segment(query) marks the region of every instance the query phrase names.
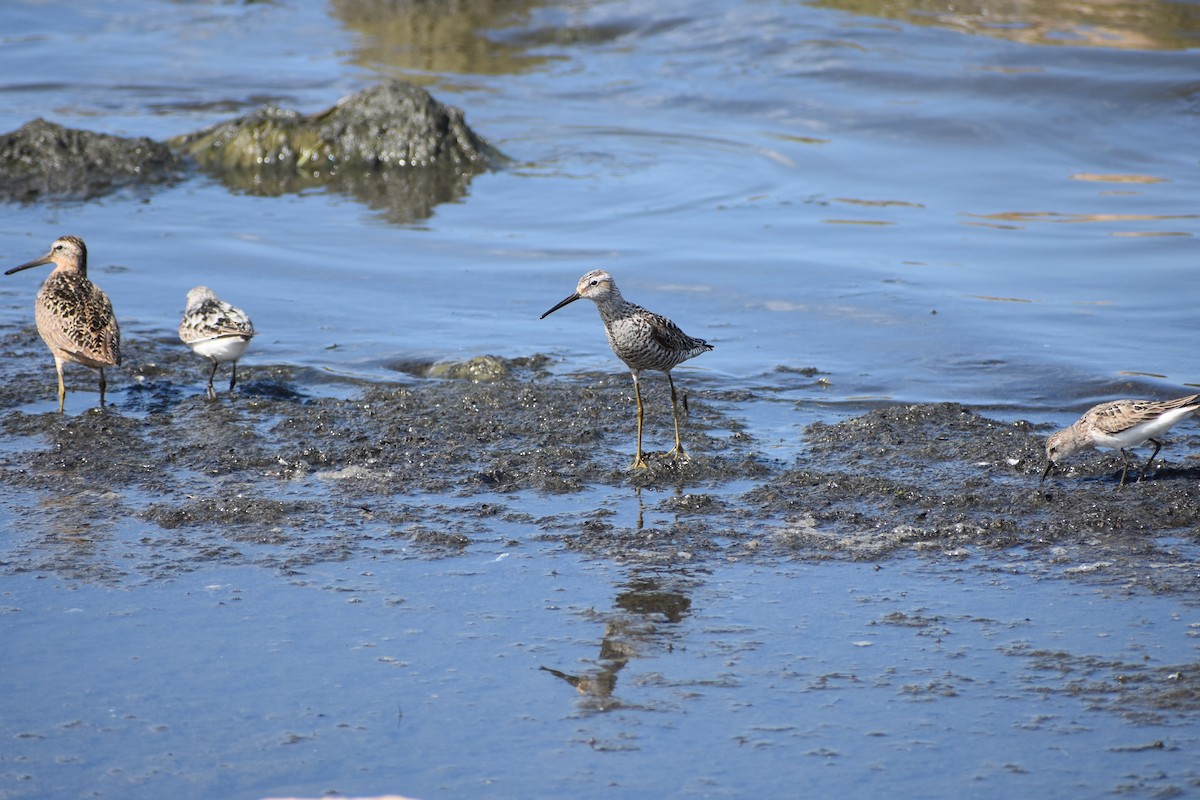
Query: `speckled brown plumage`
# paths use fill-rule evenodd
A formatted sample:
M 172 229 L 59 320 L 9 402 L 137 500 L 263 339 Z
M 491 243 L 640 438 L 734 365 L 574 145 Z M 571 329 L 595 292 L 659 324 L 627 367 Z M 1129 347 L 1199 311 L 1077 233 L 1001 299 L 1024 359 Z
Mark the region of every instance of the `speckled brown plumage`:
M 53 263 L 55 267 L 38 292 L 35 303 L 35 319 L 40 336 L 52 352 L 58 376 L 59 411 L 63 412 L 66 392 L 63 377 L 63 365 L 68 362 L 74 362 L 99 371 L 100 406 L 104 405 L 106 384 L 104 368 L 121 364 L 119 327 L 108 296 L 87 278 L 87 250 L 83 241 L 76 236 L 64 236 L 55 241 L 46 255 L 6 271 L 7 275 L 36 266 Z
M 687 335 L 671 320 L 624 299 L 610 274 L 603 270 L 593 270 L 580 278 L 575 292 L 543 314 L 542 318 L 580 298 L 589 299 L 596 303 L 610 345 L 614 352 L 630 369 L 633 377 L 637 407 L 637 448 L 632 466 L 637 469 L 647 467 L 641 451 L 643 408 L 640 392 L 639 379 L 641 370 L 661 370 L 667 375 L 671 390 L 672 408 L 675 427 L 675 448 L 668 454 L 677 459 L 687 456 L 681 442 L 676 390 L 669 371 L 682 362 L 713 349 L 706 341 Z

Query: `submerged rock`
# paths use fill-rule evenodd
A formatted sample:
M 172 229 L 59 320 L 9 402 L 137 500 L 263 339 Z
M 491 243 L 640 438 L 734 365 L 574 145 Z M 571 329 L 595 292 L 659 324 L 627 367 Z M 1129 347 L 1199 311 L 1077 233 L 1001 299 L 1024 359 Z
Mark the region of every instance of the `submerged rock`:
M 403 219 L 423 216 L 435 204 L 461 195 L 470 176 L 485 170 L 503 156 L 466 126 L 462 110 L 438 102 L 422 88 L 398 80 L 352 94 L 331 108 L 311 115 L 267 105 L 249 114 L 170 141 L 171 145 L 190 156 L 233 188 L 271 196 L 321 185 L 348 192 L 375 207 L 397 210 Z
M 144 137 L 128 138 L 69 128 L 38 118 L 16 130 L 0 136 L 0 199 L 19 202 L 34 202 L 47 198 L 74 200 L 91 199 L 129 185 L 171 183 L 183 175 L 183 162 L 165 145 Z
M 320 186 L 346 193 L 402 223 L 427 217 L 436 205 L 463 196 L 471 177 L 504 158 L 466 125 L 462 110 L 442 104 L 419 87 L 396 80 L 351 95 L 329 109 L 311 115 L 267 105 L 249 114 L 170 141 L 171 145 L 191 157 L 230 188 L 268 197 Z
M 440 103 L 420 87 L 394 80 L 357 93 L 314 115 L 267 105 L 247 115 L 160 143 L 144 137 L 132 139 L 68 128 L 38 119 L 0 138 L 0 200 L 32 202 L 47 196 L 84 201 L 126 186 L 170 183 L 185 176 L 189 159 L 232 189 L 269 197 L 319 186 L 346 193 L 402 222 L 425 218 L 437 204 L 463 196 L 471 177 L 504 160 L 502 154 L 467 127 L 462 110 Z
M 422 88 L 400 81 L 394 81 L 353 94 L 329 109 L 310 115 L 266 105 L 251 114 L 170 140 L 172 145 L 195 157 L 201 164 L 220 169 L 252 170 L 274 166 L 314 173 L 349 166 L 371 168 L 454 167 L 471 171 L 483 168 L 499 154 L 466 126 L 462 110 L 438 102 Z
M 461 362 L 438 362 L 429 367 L 427 377 L 463 380 L 468 380 L 472 382 L 491 382 L 511 377 L 512 373 L 504 359 L 495 356 L 483 355 Z

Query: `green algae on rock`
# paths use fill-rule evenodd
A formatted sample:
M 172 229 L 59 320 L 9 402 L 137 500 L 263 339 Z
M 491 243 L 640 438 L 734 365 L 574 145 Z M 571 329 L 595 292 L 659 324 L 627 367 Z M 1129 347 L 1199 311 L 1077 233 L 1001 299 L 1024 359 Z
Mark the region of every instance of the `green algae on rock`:
M 485 170 L 500 154 L 466 126 L 462 110 L 441 104 L 422 88 L 400 81 L 392 81 L 351 95 L 330 108 L 311 115 L 266 105 L 249 114 L 170 141 L 171 145 L 194 157 L 202 166 L 220 171 L 292 170 L 309 178 L 332 174 L 345 166 L 370 169 L 452 167 L 459 171 L 473 172 Z
M 492 382 L 510 377 L 512 373 L 504 359 L 495 356 L 481 355 L 465 361 L 447 362 L 438 362 L 430 366 L 427 371 L 428 377 L 462 380 L 468 380 L 475 383 L 484 382 Z
M 401 223 L 426 218 L 437 204 L 462 197 L 472 176 L 503 162 L 505 157 L 466 125 L 462 110 L 440 103 L 421 87 L 393 80 L 347 97 L 332 107 L 312 115 L 265 105 L 250 114 L 160 143 L 144 137 L 126 138 L 72 129 L 38 119 L 0 138 L 0 201 L 35 202 L 44 199 L 89 200 L 126 186 L 168 184 L 188 176 L 189 161 L 218 178 L 227 188 L 263 196 L 274 196 L 320 187 L 347 194 Z
M 330 108 L 311 115 L 267 105 L 249 114 L 169 141 L 172 147 L 189 156 L 229 188 L 260 196 L 274 196 L 320 187 L 350 195 L 374 209 L 382 210 L 393 221 L 404 223 L 426 218 L 437 204 L 463 196 L 471 177 L 504 160 L 502 154 L 467 127 L 462 110 L 441 104 L 422 88 L 400 81 L 391 81 L 351 95 Z
M 45 198 L 85 201 L 130 185 L 171 183 L 183 176 L 183 162 L 165 145 L 144 137 L 128 138 L 70 128 L 38 118 L 27 123 L 15 131 L 0 135 L 0 200 L 16 202 L 36 202 Z

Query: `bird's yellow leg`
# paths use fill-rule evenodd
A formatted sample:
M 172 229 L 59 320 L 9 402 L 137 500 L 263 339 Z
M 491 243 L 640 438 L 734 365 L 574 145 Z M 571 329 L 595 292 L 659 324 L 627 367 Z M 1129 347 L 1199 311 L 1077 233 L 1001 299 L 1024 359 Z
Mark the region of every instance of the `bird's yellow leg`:
M 648 466 L 643 457 L 642 450 L 643 407 L 637 372 L 633 372 L 633 378 L 637 408 L 637 434 L 636 451 L 634 459 L 630 469 L 646 469 Z
M 675 447 L 667 454 L 676 460 L 682 459 L 686 460 L 689 456 L 684 449 L 681 441 L 676 392 L 670 372 L 666 372 L 670 386 L 675 432 Z

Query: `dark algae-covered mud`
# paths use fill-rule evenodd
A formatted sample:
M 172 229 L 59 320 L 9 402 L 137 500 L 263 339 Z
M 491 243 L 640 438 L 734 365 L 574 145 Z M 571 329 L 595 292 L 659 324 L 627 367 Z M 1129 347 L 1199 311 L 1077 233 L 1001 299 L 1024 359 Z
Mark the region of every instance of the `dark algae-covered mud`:
M 1039 485 L 1048 425 L 1002 421 L 952 403 L 889 406 L 804 429 L 787 461 L 757 442 L 741 417 L 753 404 L 772 401 L 767 392 L 727 392 L 690 375 L 685 437 L 692 459 L 676 463 L 665 454 L 672 426 L 665 382 L 645 381 L 649 469 L 629 470 L 634 424 L 632 386 L 624 373 L 554 376 L 543 355 L 508 361 L 484 356 L 458 365 L 405 364 L 409 372 L 462 377 L 412 377 L 392 385 L 319 385 L 304 371 L 285 366 L 244 367 L 237 397 L 208 401 L 201 390 L 203 365 L 179 346 L 134 338 L 123 371 L 110 379 L 112 402 L 107 410 L 78 408 L 96 399 L 85 391 L 71 391 L 67 415 L 9 410 L 2 420 L 8 442 L 1 474 L 11 490 L 29 494 L 28 521 L 52 519 L 54 528 L 102 533 L 106 527 L 131 527 L 159 568 L 185 570 L 194 558 L 300 565 L 360 552 L 413 547 L 462 552 L 478 537 L 535 538 L 617 561 L 694 564 L 710 559 L 798 558 L 884 561 L 899 554 L 968 560 L 977 553 L 1038 563 L 1055 572 L 1105 575 L 1158 590 L 1194 591 L 1196 566 L 1188 551 L 1200 535 L 1194 434 L 1182 425 L 1143 481 L 1118 488 L 1119 455 L 1091 455 Z M 7 335 L 3 403 L 10 409 L 46 400 L 51 371 L 28 331 Z M 675 523 L 646 527 L 616 521 L 608 499 L 623 492 Z M 73 566 L 39 562 L 68 552 L 105 572 L 120 571 L 116 564 L 96 565 L 93 551 L 41 551 L 32 540 L 23 562 L 8 563 L 8 570 Z M 173 542 L 174 565 L 155 544 Z M 87 380 L 78 368 L 67 379 Z
M 805 447 L 796 464 L 748 493 L 746 502 L 770 515 L 782 515 L 788 520 L 778 535 L 783 544 L 803 553 L 823 552 L 875 560 L 896 552 L 924 552 L 961 558 L 983 549 L 1076 570 L 1103 569 L 1145 585 L 1191 592 L 1196 586 L 1195 560 L 1159 544 L 1158 537 L 1175 537 L 1194 545 L 1198 541 L 1200 465 L 1186 455 L 1197 438 L 1182 431 L 1170 460 L 1157 460 L 1146 480 L 1119 488 L 1120 458 L 1116 453 L 1082 458 L 1065 475 L 1038 484 L 1038 470 L 1044 463 L 1044 439 L 1052 426 L 994 420 L 955 403 L 887 407 L 831 425 L 816 423 L 806 430 Z

